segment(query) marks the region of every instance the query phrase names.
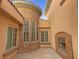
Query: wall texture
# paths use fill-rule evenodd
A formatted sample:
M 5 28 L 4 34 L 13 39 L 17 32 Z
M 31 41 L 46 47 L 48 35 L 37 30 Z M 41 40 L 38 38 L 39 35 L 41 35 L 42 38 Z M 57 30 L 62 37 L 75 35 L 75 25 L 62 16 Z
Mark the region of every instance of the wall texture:
M 49 24 L 49 20 L 41 19 L 39 21 L 39 26 L 42 27 L 50 27 Z
M 2 0 L 0 6 L 1 10 L 2 9 L 13 17 L 18 21 L 21 23 L 23 23 L 23 18 L 19 13 L 14 7 L 12 3 L 8 0 Z
M 50 21 L 51 31 L 51 35 L 50 33 L 51 37 L 51 47 L 55 50 L 56 50 L 56 46 L 55 43 L 56 45 L 55 40 L 55 36 L 57 32 L 64 32 L 69 33 L 72 37 L 72 46 L 73 44 L 72 48 L 73 48 L 74 59 L 77 59 L 77 51 L 78 53 L 77 49 L 78 49 L 77 45 L 78 41 L 77 43 L 78 39 L 77 36 L 78 38 L 77 33 L 78 35 L 77 31 L 78 32 L 77 28 L 78 30 L 77 24 L 78 26 L 77 15 L 77 8 L 78 10 L 77 4 L 77 0 L 65 0 L 65 1 L 60 7 L 60 2 L 61 4 L 62 0 L 52 0 L 50 7 L 47 14 L 48 18 Z

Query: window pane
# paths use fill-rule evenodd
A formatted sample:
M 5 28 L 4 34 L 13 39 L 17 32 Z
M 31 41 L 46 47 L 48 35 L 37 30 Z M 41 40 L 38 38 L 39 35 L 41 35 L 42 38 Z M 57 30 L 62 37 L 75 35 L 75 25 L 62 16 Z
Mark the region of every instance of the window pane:
M 45 42 L 48 42 L 48 31 L 45 31 Z
M 7 44 L 6 49 L 8 49 L 12 47 L 13 46 L 12 37 L 13 35 L 12 31 L 12 27 L 8 27 L 7 38 Z
M 44 32 L 42 30 L 41 35 L 41 42 L 44 42 Z
M 32 41 L 35 41 L 35 20 L 33 20 L 31 25 L 32 27 Z
M 24 42 L 28 42 L 29 40 L 29 21 L 26 21 L 25 19 L 24 24 Z

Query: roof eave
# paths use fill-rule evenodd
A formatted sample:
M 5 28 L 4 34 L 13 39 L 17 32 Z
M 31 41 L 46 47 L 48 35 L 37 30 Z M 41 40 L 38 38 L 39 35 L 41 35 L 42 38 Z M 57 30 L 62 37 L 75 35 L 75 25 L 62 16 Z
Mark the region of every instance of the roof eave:
M 46 5 L 44 14 L 47 15 L 49 8 L 51 4 L 52 0 L 47 0 L 46 3 Z

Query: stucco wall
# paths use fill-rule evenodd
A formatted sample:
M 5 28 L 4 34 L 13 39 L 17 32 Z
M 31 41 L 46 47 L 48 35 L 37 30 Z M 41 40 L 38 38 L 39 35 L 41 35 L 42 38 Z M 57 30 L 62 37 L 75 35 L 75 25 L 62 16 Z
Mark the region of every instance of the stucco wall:
M 18 31 L 17 36 L 17 42 L 19 38 L 18 39 L 19 35 L 18 32 L 19 34 L 19 23 L 15 22 L 14 19 L 10 18 L 12 17 L 7 17 L 7 14 L 5 17 L 5 13 L 4 15 L 0 10 L 0 59 L 11 59 L 16 53 L 16 49 L 10 52 L 10 54 L 6 55 L 3 57 L 4 53 L 5 55 L 6 50 L 4 49 L 6 49 L 7 37 L 7 27 L 10 26 L 8 25 L 13 26 L 17 28 L 17 33 Z
M 51 47 L 55 50 L 56 50 L 56 46 L 55 43 L 56 45 L 55 40 L 55 36 L 57 32 L 63 32 L 61 31 L 68 33 L 72 36 L 72 42 L 73 48 L 72 46 L 73 49 L 74 59 L 77 59 L 77 51 L 78 53 L 77 49 L 78 49 L 77 45 L 78 41 L 77 43 L 78 39 L 77 36 L 78 38 L 77 34 L 78 30 L 77 32 L 78 26 L 77 28 L 78 23 L 77 18 L 77 0 L 66 0 L 62 6 L 60 6 L 60 4 L 62 0 L 52 0 L 50 7 L 47 14 L 48 18 L 50 21 L 51 31 L 51 35 L 50 33 L 51 37 Z
M 2 0 L 1 3 L 0 8 L 2 8 L 2 9 L 13 17 L 19 22 L 23 24 L 23 18 L 14 7 L 12 3 L 9 2 L 9 0 Z
M 39 22 L 39 26 L 42 27 L 50 27 L 49 24 L 49 20 L 40 19 Z

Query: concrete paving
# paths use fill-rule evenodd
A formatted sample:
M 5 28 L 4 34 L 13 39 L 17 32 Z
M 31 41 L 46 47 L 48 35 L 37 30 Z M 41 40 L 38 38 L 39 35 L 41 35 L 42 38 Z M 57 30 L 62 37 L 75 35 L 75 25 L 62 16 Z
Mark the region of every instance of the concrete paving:
M 32 52 L 26 53 L 18 53 L 14 59 L 62 59 L 59 55 L 50 48 L 41 48 L 37 50 Z

